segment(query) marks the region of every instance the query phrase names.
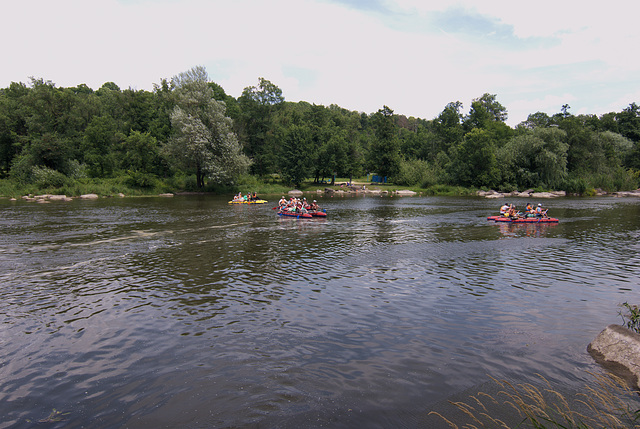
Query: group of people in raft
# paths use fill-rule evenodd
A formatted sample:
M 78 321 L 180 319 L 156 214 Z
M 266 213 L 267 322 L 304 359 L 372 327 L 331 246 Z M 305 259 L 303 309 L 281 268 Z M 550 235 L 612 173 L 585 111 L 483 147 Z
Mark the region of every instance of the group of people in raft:
M 532 203 L 527 203 L 524 213 L 517 211 L 516 207 L 512 204 L 505 203 L 501 206 L 500 211 L 501 215 L 512 219 L 530 217 L 539 217 L 546 218 L 549 216 L 547 215 L 548 209 L 544 210 L 540 202 L 535 209 L 531 204 Z
M 320 211 L 319 207 L 315 199 L 311 204 L 308 203 L 306 198 L 298 199 L 300 198 L 291 197 L 288 201 L 283 195 L 278 204 L 278 209 L 281 211 L 286 211 L 296 213 L 307 213 L 309 212 Z
M 258 199 L 256 191 L 255 193 L 254 191 L 252 195 L 250 192 L 243 196 L 241 192 L 240 192 L 236 195 L 234 195 L 233 200 L 235 202 L 247 201 L 248 202 L 257 201 Z

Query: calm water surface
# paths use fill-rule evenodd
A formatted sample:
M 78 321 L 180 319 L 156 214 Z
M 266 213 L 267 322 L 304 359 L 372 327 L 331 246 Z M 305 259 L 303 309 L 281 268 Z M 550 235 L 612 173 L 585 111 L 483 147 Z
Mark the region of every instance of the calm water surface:
M 319 201 L 329 214 L 327 219 L 302 220 L 277 217 L 271 205 L 229 206 L 226 198 L 207 196 L 178 196 L 174 198 L 107 199 L 40 204 L 0 201 L 0 428 L 32 427 L 55 410 L 64 413 L 62 422 L 47 423 L 46 427 L 137 428 L 162 427 L 312 428 L 319 427 L 434 427 L 430 406 L 496 377 L 522 383 L 540 373 L 556 386 L 579 387 L 588 379 L 587 371 L 602 371 L 585 348 L 608 323 L 621 323 L 619 303 L 640 301 L 640 200 L 607 198 L 544 200 L 559 224 L 517 225 L 489 223 L 485 217 L 497 211 L 500 201 L 471 198 L 324 197 Z M 512 200 L 521 207 L 527 200 Z

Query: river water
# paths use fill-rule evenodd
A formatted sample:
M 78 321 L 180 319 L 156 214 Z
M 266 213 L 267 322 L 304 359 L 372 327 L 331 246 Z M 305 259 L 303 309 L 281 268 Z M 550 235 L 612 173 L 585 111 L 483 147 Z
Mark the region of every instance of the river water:
M 215 427 L 219 428 L 436 427 L 428 413 L 433 405 L 494 378 L 523 383 L 541 374 L 554 385 L 577 389 L 589 378 L 588 371 L 603 371 L 585 349 L 606 324 L 621 323 L 619 304 L 640 302 L 640 200 L 628 198 L 566 198 L 543 201 L 559 224 L 531 225 L 498 224 L 485 220 L 503 201 L 474 198 L 416 197 L 318 197 L 329 217 L 311 220 L 277 217 L 272 205 L 227 205 L 228 198 L 209 196 L 167 197 L 40 203 L 0 201 L 0 428 L 29 427 L 45 419 L 47 427 L 136 428 Z M 526 199 L 506 200 L 523 207 Z

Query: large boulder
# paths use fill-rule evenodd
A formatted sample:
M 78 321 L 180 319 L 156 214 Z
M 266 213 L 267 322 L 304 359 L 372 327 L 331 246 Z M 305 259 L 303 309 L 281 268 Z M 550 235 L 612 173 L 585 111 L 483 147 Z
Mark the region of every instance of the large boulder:
M 475 193 L 479 196 L 490 199 L 504 198 L 506 194 L 498 192 L 494 190 L 484 191 L 480 190 Z
M 288 191 L 288 195 L 295 197 L 298 197 L 303 195 L 303 192 L 299 190 L 296 189 Z
M 554 198 L 559 196 L 551 192 L 535 192 L 529 195 L 534 199 L 541 198 Z
M 640 386 L 640 334 L 634 332 L 620 325 L 613 324 L 606 327 L 595 339 L 588 347 L 588 351 L 606 363 L 619 364 L 626 368 L 635 378 L 636 385 Z
M 417 193 L 415 191 L 407 190 L 399 190 L 395 191 L 395 194 L 399 196 L 415 196 Z
M 69 201 L 73 200 L 65 195 L 46 194 L 42 194 L 44 195 L 39 195 L 32 197 L 39 202 L 52 201 Z
M 73 200 L 65 195 L 51 195 L 50 197 L 49 195 L 49 200 L 54 201 L 69 201 Z
M 636 190 L 634 191 L 619 191 L 614 193 L 614 196 L 621 197 L 640 197 L 640 190 Z

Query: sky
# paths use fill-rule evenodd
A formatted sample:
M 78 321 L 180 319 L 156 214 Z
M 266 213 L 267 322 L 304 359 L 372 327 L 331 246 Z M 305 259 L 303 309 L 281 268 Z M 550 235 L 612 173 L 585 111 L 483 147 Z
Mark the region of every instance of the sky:
M 471 101 L 489 92 L 509 111 L 507 123 L 513 127 L 535 112 L 557 114 L 566 103 L 572 115 L 619 112 L 633 102 L 640 103 L 640 24 L 640 0 L 580 1 L 574 0 L 534 1 L 508 0 L 269 0 L 36 0 L 3 2 L 0 30 L 0 89 L 14 82 L 30 83 L 30 77 L 52 82 L 59 87 L 72 87 L 83 83 L 96 90 L 106 82 L 115 82 L 121 89 L 153 90 L 153 85 L 196 66 L 205 66 L 210 79 L 234 97 L 239 97 L 245 87 L 257 86 L 261 77 L 279 86 L 286 101 L 302 101 L 327 106 L 334 104 L 349 110 L 372 113 L 387 105 L 397 114 L 425 119 L 435 119 L 449 102 L 462 101 L 464 114 L 468 113 Z

